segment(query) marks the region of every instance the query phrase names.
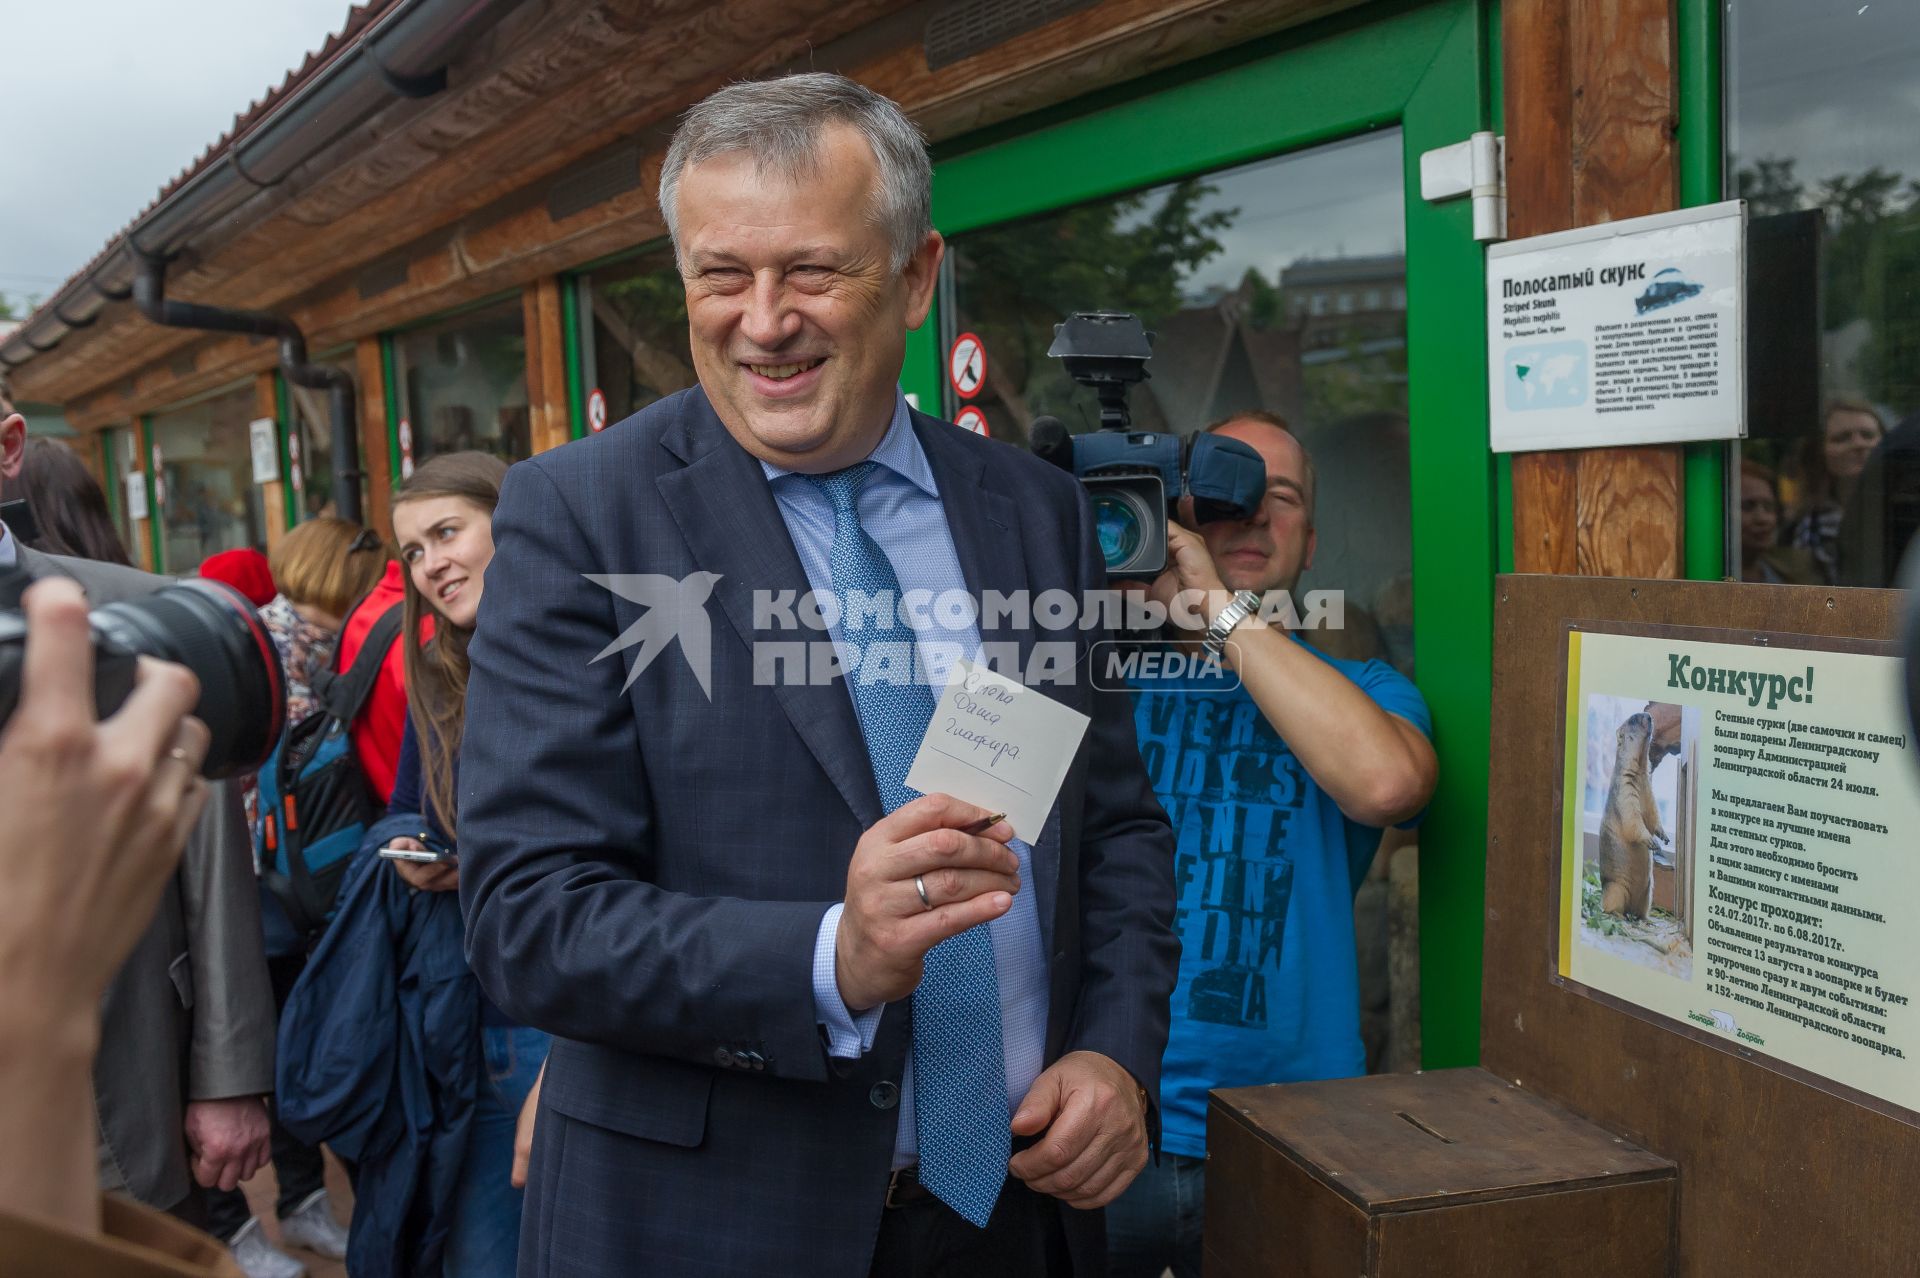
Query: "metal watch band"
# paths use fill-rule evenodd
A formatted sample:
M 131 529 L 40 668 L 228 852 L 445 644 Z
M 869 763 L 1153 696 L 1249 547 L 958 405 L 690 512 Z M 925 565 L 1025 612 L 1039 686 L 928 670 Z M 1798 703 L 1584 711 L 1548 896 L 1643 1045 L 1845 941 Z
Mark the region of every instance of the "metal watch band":
M 1203 648 L 1211 655 L 1217 658 L 1223 655 L 1225 642 L 1233 630 L 1241 623 L 1258 610 L 1259 596 L 1251 590 L 1243 590 L 1235 593 L 1231 601 L 1224 607 L 1211 624 L 1203 641 Z

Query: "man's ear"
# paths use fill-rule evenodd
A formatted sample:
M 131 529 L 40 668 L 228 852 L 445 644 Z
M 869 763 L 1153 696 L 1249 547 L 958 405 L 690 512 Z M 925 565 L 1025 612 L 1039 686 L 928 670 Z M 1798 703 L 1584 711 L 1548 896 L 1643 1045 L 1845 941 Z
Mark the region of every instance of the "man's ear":
M 0 479 L 11 481 L 18 478 L 23 463 L 26 438 L 26 423 L 24 417 L 16 412 L 0 418 Z
M 902 269 L 902 277 L 907 289 L 905 323 L 908 330 L 917 330 L 925 323 L 931 308 L 932 300 L 945 250 L 944 238 L 936 231 L 930 231 L 927 237 Z

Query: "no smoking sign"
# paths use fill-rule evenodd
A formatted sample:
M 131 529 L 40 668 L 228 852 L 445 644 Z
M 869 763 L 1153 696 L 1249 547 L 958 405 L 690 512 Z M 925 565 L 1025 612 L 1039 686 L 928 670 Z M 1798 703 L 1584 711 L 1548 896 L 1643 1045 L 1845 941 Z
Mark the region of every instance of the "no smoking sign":
M 983 343 L 979 337 L 971 333 L 963 333 L 955 341 L 950 351 L 948 368 L 951 385 L 960 398 L 969 399 L 977 395 L 982 388 L 986 377 L 987 363 Z

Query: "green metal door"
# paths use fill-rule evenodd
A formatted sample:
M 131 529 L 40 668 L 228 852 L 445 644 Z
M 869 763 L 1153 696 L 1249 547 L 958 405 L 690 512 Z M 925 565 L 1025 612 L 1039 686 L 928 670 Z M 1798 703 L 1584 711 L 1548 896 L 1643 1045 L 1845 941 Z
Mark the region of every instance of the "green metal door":
M 966 287 L 984 294 L 990 274 L 1044 276 L 1079 309 L 1154 306 L 1161 277 L 1180 281 L 1162 308 L 1157 369 L 1175 341 L 1192 353 L 1178 377 L 1155 377 L 1187 397 L 1163 414 L 1164 428 L 1186 430 L 1261 389 L 1358 422 L 1381 395 L 1398 395 L 1400 538 L 1411 546 L 1410 665 L 1435 719 L 1442 778 L 1419 837 L 1422 1046 L 1429 1067 L 1477 1061 L 1487 797 L 1492 591 L 1496 557 L 1495 468 L 1488 450 L 1482 256 L 1464 200 L 1430 206 L 1419 199 L 1419 155 L 1489 127 L 1490 15 L 1476 0 L 1420 5 L 1381 5 L 1228 53 L 945 148 L 936 156 L 934 220 L 976 283 L 943 282 L 939 316 L 911 339 L 902 384 L 926 407 L 954 411 L 943 355 L 967 321 Z M 1034 367 L 996 371 L 995 360 L 1037 366 L 1043 335 L 1015 339 L 987 335 L 988 380 L 1018 378 L 1028 392 L 995 408 L 1017 441 L 1024 413 L 1060 399 L 1065 382 L 1042 384 Z M 1279 231 L 1324 238 L 1325 249 L 1272 272 L 1206 282 L 1207 263 L 1258 257 Z M 1048 257 L 1021 256 L 1022 226 L 1047 226 L 1051 241 L 1096 244 L 1106 259 L 1077 274 Z M 1314 221 L 1314 188 L 1385 158 L 1385 179 Z M 1385 234 L 1372 225 L 1384 191 L 1404 237 L 1398 253 L 1347 254 L 1340 237 Z M 1394 335 L 1367 340 L 1365 318 L 1393 313 Z M 1366 462 L 1347 447 L 1342 464 Z

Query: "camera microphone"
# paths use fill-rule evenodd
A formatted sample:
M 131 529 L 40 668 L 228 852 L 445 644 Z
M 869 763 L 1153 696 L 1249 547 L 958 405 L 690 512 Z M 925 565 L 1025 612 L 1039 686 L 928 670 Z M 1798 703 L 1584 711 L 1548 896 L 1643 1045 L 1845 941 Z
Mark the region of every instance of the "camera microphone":
M 1043 415 L 1034 419 L 1029 428 L 1030 450 L 1037 456 L 1069 472 L 1073 471 L 1073 449 L 1071 436 L 1064 424 L 1056 416 Z

